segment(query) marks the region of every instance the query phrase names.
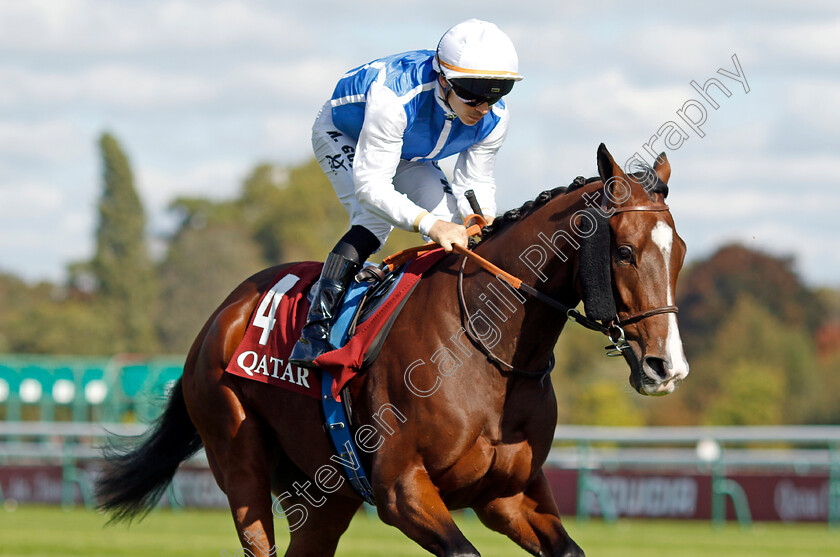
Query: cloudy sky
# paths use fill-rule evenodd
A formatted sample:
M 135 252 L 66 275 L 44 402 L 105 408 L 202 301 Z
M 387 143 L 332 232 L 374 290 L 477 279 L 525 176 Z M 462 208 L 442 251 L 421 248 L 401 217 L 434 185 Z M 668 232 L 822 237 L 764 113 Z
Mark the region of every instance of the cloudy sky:
M 522 80 L 508 99 L 514 120 L 497 164 L 500 209 L 515 207 L 543 190 L 595 172 L 595 151 L 602 140 L 620 162 L 646 147 L 667 152 L 673 169 L 669 202 L 692 259 L 706 256 L 724 242 L 735 241 L 779 255 L 794 255 L 798 272 L 812 285 L 840 286 L 839 216 L 840 191 L 840 2 L 830 0 L 578 1 L 538 0 L 467 2 L 345 1 L 283 2 L 256 0 L 0 0 L 0 269 L 33 280 L 61 280 L 66 264 L 92 256 L 100 173 L 96 140 L 105 129 L 115 134 L 129 153 L 154 236 L 166 234 L 173 225 L 164 208 L 177 195 L 204 195 L 220 199 L 235 195 L 244 177 L 258 161 L 297 165 L 310 157 L 309 126 L 343 71 L 389 53 L 433 47 L 447 27 L 473 16 L 493 21 L 511 36 L 519 51 Z M 715 77 L 730 95 L 712 85 L 709 90 L 717 110 L 692 87 Z M 694 131 L 677 113 L 686 105 L 685 117 L 704 122 Z

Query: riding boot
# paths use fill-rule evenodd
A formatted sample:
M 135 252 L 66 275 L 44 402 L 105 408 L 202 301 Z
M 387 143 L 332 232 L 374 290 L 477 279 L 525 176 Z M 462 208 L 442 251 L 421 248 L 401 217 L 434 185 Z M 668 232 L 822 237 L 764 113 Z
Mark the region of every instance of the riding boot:
M 352 278 L 361 267 L 360 263 L 331 252 L 326 259 L 320 278 L 313 286 L 310 294 L 312 299 L 306 323 L 302 330 L 300 339 L 294 347 L 289 357 L 289 364 L 310 368 L 315 367 L 314 360 L 322 354 L 334 349 L 329 340 L 331 328 L 337 311 Z

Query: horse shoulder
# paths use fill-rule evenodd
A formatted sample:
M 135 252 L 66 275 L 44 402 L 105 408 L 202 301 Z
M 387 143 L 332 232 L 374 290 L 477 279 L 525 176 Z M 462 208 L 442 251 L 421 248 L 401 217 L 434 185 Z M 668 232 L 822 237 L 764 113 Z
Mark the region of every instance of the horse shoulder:
M 206 373 L 214 371 L 220 374 L 230 361 L 245 333 L 250 316 L 263 293 L 270 287 L 273 278 L 289 264 L 267 268 L 258 272 L 246 279 L 236 287 L 216 309 L 207 321 L 195 340 L 188 354 L 184 372 L 185 378 L 200 369 Z

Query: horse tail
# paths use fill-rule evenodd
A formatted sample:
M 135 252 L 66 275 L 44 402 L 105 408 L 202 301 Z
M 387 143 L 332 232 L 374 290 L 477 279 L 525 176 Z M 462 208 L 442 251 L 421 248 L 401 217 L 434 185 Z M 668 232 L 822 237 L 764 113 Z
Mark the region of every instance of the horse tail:
M 100 503 L 99 508 L 112 515 L 109 522 L 131 521 L 136 518 L 142 519 L 152 510 L 174 476 L 179 464 L 197 452 L 202 446 L 202 441 L 188 414 L 184 400 L 182 383 L 179 379 L 171 391 L 165 411 L 156 421 L 151 431 L 138 439 L 140 444 L 133 447 L 117 447 L 111 442 L 103 451 L 108 464 L 96 483 L 96 494 Z

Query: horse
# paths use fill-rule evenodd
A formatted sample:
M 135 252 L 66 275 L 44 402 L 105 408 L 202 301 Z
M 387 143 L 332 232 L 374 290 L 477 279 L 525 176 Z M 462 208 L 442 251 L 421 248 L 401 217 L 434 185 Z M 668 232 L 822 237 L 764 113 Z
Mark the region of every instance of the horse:
M 485 526 L 504 534 L 532 555 L 574 557 L 584 554 L 564 528 L 542 467 L 551 447 L 557 415 L 556 401 L 549 374 L 554 346 L 571 313 L 563 314 L 557 307 L 574 307 L 583 299 L 589 325 L 608 333 L 630 368 L 630 383 L 642 396 L 671 393 L 688 373 L 675 314 L 674 289 L 686 251 L 664 199 L 671 168 L 664 153 L 646 171 L 625 173 L 602 143 L 597 152 L 599 177 L 548 192 L 499 218 L 486 228 L 474 252 L 532 286 L 529 297 L 500 284 L 500 280 L 454 252 L 446 255 L 425 273 L 390 330 L 377 358 L 347 386 L 358 436 L 380 518 L 431 553 L 447 557 L 480 555 L 455 524 L 450 509 L 472 508 Z M 275 555 L 273 515 L 286 516 L 291 534 L 286 556 L 334 556 L 337 544 L 363 501 L 330 463 L 332 454 L 317 400 L 225 373 L 257 303 L 282 265 L 255 274 L 237 287 L 208 319 L 188 353 L 182 378 L 173 388 L 164 411 L 148 437 L 114 457 L 96 484 L 101 506 L 114 520 L 133 519 L 150 511 L 175 474 L 178 465 L 203 446 L 214 478 L 228 499 L 238 537 L 247 555 Z M 599 273 L 607 279 L 600 287 L 591 277 Z M 474 318 L 465 331 L 465 310 Z M 593 241 L 599 222 L 602 242 Z

